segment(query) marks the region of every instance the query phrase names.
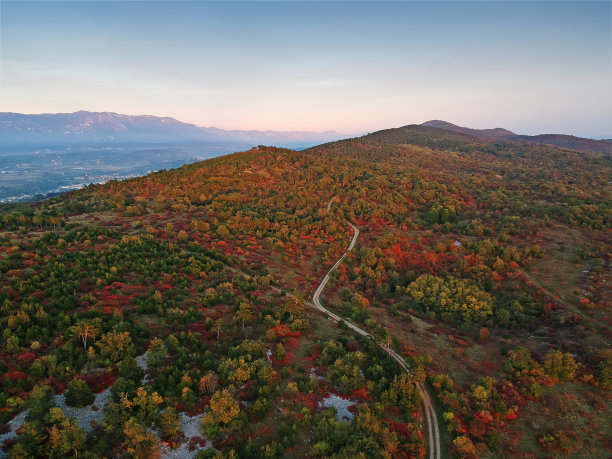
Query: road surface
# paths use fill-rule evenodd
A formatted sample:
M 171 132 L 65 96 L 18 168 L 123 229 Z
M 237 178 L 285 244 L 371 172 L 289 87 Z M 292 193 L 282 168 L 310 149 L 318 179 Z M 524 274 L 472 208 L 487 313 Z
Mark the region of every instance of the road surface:
M 348 252 L 353 250 L 359 236 L 359 230 L 353 223 L 348 222 L 353 230 L 353 236 L 347 249 L 331 268 L 324 277 L 314 293 L 312 299 L 314 304 L 307 303 L 328 315 L 334 322 L 344 321 L 348 327 L 357 333 L 373 340 L 392 358 L 397 361 L 404 370 L 409 372 L 410 370 L 404 359 L 392 349 L 378 342 L 367 332 L 350 321 L 342 318 L 325 308 L 320 301 L 320 297 L 330 279 L 331 274 L 337 269 L 347 256 Z M 420 392 L 424 408 L 428 431 L 429 459 L 440 459 L 441 455 L 440 440 L 437 417 L 430 397 L 425 387 L 420 384 L 417 386 Z M 334 199 L 333 197 L 327 205 L 327 210 L 331 210 L 331 205 Z

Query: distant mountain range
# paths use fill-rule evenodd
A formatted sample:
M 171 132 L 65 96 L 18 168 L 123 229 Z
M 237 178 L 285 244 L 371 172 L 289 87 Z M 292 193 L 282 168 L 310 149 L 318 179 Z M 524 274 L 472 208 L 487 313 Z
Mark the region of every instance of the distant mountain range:
M 321 132 L 289 131 L 226 130 L 211 127 L 201 127 L 168 117 L 145 116 L 133 116 L 107 112 L 96 112 L 80 111 L 75 113 L 37 114 L 0 113 L 0 150 L 9 150 L 21 148 L 49 148 L 69 146 L 86 146 L 91 147 L 133 145 L 160 145 L 205 144 L 219 146 L 237 150 L 248 148 L 255 145 L 273 145 L 297 149 L 351 137 L 332 131 Z M 596 140 L 560 134 L 520 135 L 502 128 L 486 129 L 473 129 L 438 120 L 430 120 L 419 126 L 434 128 L 447 133 L 445 141 L 450 141 L 451 137 L 456 141 L 531 142 L 552 145 L 582 151 L 611 155 L 612 151 L 612 140 Z M 454 136 L 447 137 L 452 132 Z
M 333 131 L 321 132 L 285 131 L 225 130 L 212 127 L 200 127 L 193 124 L 184 123 L 169 117 L 141 116 L 132 116 L 108 112 L 94 112 L 80 111 L 75 113 L 37 114 L 0 113 L 0 148 L 21 147 L 50 147 L 64 145 L 88 145 L 93 146 L 103 144 L 117 145 L 124 144 L 162 144 L 191 143 L 232 144 L 240 147 L 263 144 L 299 148 L 348 137 Z
M 486 140 L 495 141 L 529 142 L 553 145 L 580 151 L 598 153 L 609 155 L 612 154 L 612 139 L 598 140 L 560 134 L 544 134 L 532 136 L 528 135 L 519 135 L 503 128 L 485 129 L 475 129 L 458 126 L 448 122 L 440 120 L 432 120 L 421 124 L 424 126 L 455 132 Z

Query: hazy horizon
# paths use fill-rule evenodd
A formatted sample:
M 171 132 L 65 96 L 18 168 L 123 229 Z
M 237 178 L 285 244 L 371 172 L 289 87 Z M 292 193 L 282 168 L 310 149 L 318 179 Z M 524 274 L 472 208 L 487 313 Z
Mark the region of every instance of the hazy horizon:
M 168 116 L 183 122 L 224 129 L 362 133 L 439 119 L 475 129 L 502 127 L 520 134 L 562 133 L 586 137 L 610 137 L 612 110 L 611 6 L 609 2 L 274 2 L 50 2 L 2 1 L 1 6 L 1 110 L 22 113 L 67 113 L 81 110 L 139 115 Z
M 40 115 L 66 115 L 80 112 L 93 113 L 109 113 L 119 115 L 124 115 L 133 117 L 144 116 L 152 116 L 162 118 L 171 118 L 183 123 L 192 124 L 198 127 L 207 128 L 218 128 L 218 126 L 205 126 L 171 116 L 165 115 L 153 115 L 141 113 L 121 113 L 114 111 L 110 111 L 98 112 L 90 110 L 78 110 L 75 112 L 55 112 L 33 113 L 11 112 L 0 112 L 1 113 L 13 113 L 19 115 L 33 116 Z M 265 129 L 258 129 L 255 131 L 264 132 L 302 132 L 323 133 L 328 132 L 338 134 L 342 136 L 358 136 L 381 130 L 398 128 L 409 125 L 421 125 L 429 121 L 434 121 L 433 119 L 420 122 L 417 121 L 405 123 L 401 125 L 387 127 L 379 129 L 373 129 L 356 132 L 342 132 L 332 129 L 324 131 L 308 131 L 297 129 L 287 130 Z M 458 126 L 477 130 L 496 129 L 500 128 L 507 129 L 503 126 L 462 126 L 452 122 L 452 120 L 443 120 L 437 119 L 436 121 L 445 121 Z M 597 140 L 612 139 L 612 132 L 609 134 L 603 134 L 591 136 L 583 136 L 581 137 Z M 540 132 L 531 135 L 546 134 L 551 134 L 574 135 L 574 134 L 563 132 Z M 249 129 L 234 128 L 230 130 L 243 131 L 248 131 Z M 524 135 L 522 132 L 514 132 L 515 134 Z

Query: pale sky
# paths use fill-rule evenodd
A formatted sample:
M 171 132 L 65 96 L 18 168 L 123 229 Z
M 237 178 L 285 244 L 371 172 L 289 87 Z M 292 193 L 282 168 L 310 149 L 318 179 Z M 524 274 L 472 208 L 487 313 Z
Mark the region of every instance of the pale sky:
M 523 134 L 554 132 L 588 136 L 612 135 L 612 50 L 610 2 L 516 2 L 416 2 L 204 2 L 123 1 L 35 2 L 1 0 L 0 110 L 27 113 L 50 113 L 82 110 L 169 116 L 194 124 L 229 129 L 322 130 L 356 133 L 439 119 L 475 128 L 504 127 Z

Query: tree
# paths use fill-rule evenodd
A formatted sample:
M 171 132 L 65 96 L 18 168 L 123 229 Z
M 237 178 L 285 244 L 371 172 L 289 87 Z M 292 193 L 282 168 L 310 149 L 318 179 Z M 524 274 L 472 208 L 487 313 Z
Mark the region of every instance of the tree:
M 368 299 L 358 293 L 354 293 L 352 300 L 352 303 L 357 307 L 362 309 L 366 309 L 370 307 L 370 303 Z
M 476 449 L 473 443 L 469 437 L 464 436 L 460 436 L 453 440 L 452 446 L 455 450 L 458 457 L 463 458 L 469 458 L 476 457 Z
M 390 349 L 393 342 L 393 335 L 386 329 L 384 329 L 382 334 L 383 334 L 382 338 L 381 340 L 387 349 Z
M 214 423 L 227 424 L 237 417 L 240 411 L 239 405 L 228 389 L 223 389 L 214 393 L 210 401 L 210 412 L 205 415 L 203 419 L 203 423 L 210 424 Z
M 222 224 L 217 227 L 217 232 L 218 236 L 222 238 L 222 239 L 226 239 L 230 237 L 230 233 L 228 229 L 225 225 Z
M 396 392 L 398 397 L 397 406 L 406 412 L 412 412 L 418 407 L 421 401 L 420 393 L 416 388 L 414 377 L 405 372 L 398 376 L 395 377 L 391 385 L 392 389 Z
M 180 426 L 178 417 L 176 411 L 173 407 L 168 407 L 159 415 L 157 423 L 163 437 L 166 438 L 170 438 L 177 434 Z
M 43 421 L 50 408 L 56 406 L 53 400 L 53 392 L 50 386 L 44 385 L 42 386 L 38 385 L 33 388 L 28 399 L 26 406 L 29 410 L 27 417 L 28 421 L 36 420 L 39 421 Z
M 210 228 L 208 223 L 204 221 L 192 219 L 190 225 L 191 229 L 195 231 L 198 231 L 204 233 L 204 232 L 208 232 Z
M 221 317 L 217 319 L 216 319 L 211 330 L 212 331 L 216 333 L 217 340 L 219 340 L 220 333 L 224 327 L 225 323 L 222 317 Z
M 157 337 L 151 340 L 148 350 L 146 354 L 147 363 L 149 367 L 155 368 L 159 366 L 163 361 L 167 354 L 166 348 L 163 341 Z
M 544 368 L 548 374 L 557 378 L 562 381 L 570 381 L 573 379 L 578 366 L 571 354 L 562 352 L 558 350 L 551 350 L 546 355 L 544 361 Z
M 480 320 L 488 318 L 492 313 L 493 298 L 490 294 L 481 290 L 467 280 L 454 277 L 443 278 L 427 274 L 419 277 L 407 287 L 408 293 L 422 306 L 427 310 L 432 310 L 442 312 L 449 312 L 466 320 Z
M 242 322 L 242 327 L 244 332 L 245 323 L 246 321 L 250 321 L 253 317 L 251 307 L 248 303 L 242 302 L 239 307 L 238 311 L 236 313 L 236 319 Z
M 156 289 L 153 295 L 153 301 L 155 301 L 157 303 L 162 303 L 163 301 L 163 297 L 160 291 Z
M 72 328 L 72 333 L 76 336 L 80 336 L 83 342 L 84 349 L 87 349 L 87 344 L 88 338 L 95 339 L 100 332 L 101 322 L 102 321 L 98 318 L 88 321 L 80 321 L 75 324 Z
M 149 393 L 147 391 L 144 387 L 139 387 L 136 392 L 136 396 L 130 401 L 126 394 L 122 394 L 121 398 L 121 402 L 124 407 L 136 413 L 136 419 L 142 426 L 149 427 L 156 420 L 160 410 L 160 406 L 163 401 L 162 397 L 157 392 Z
M 132 341 L 129 332 L 119 332 L 111 331 L 102 336 L 101 340 L 97 344 L 101 351 L 102 355 L 108 357 L 113 362 L 119 361 L 125 354 L 130 352 L 133 350 Z
M 48 437 L 46 430 L 39 421 L 33 421 L 27 422 L 19 429 L 17 443 L 11 448 L 10 457 L 15 458 L 20 458 L 43 457 L 48 456 L 49 452 L 46 444 Z
M 111 394 L 114 401 L 119 401 L 122 394 L 130 396 L 134 393 L 138 386 L 138 383 L 132 379 L 122 378 L 124 377 L 119 377 L 110 389 Z
M 139 424 L 135 418 L 130 418 L 125 425 L 123 431 L 125 436 L 125 440 L 123 444 L 127 452 L 140 459 L 143 458 L 158 458 L 160 455 L 159 447 L 157 438 L 152 433 L 148 432 L 143 426 Z
M 204 394 L 210 394 L 214 393 L 217 387 L 219 379 L 217 375 L 212 371 L 208 371 L 206 375 L 201 378 L 199 384 L 200 388 L 200 392 Z
M 138 363 L 134 357 L 129 355 L 122 360 L 117 364 L 118 376 L 123 378 L 128 379 L 139 382 L 144 375 L 144 371 L 138 364 Z
M 388 427 L 368 408 L 364 407 L 358 411 L 354 423 L 359 430 L 359 434 L 350 436 L 360 438 L 353 442 L 352 449 L 349 440 L 349 446 L 344 454 L 338 454 L 346 458 L 348 452 L 348 457 L 355 457 L 355 453 L 360 450 L 366 444 L 373 446 L 377 443 L 378 449 L 376 456 L 390 459 L 394 456 L 399 446 L 399 442 L 395 433 L 390 431 Z M 364 442 L 360 444 L 360 439 Z
M 56 456 L 53 452 L 59 452 L 58 456 L 64 455 L 70 452 L 74 453 L 75 457 L 78 457 L 78 452 L 85 446 L 86 438 L 86 432 L 76 423 L 65 415 L 59 407 L 50 408 L 49 415 L 49 419 L 53 424 L 49 431 L 49 441 L 52 448 L 52 456 Z
M 511 369 L 518 371 L 529 370 L 533 369 L 536 365 L 536 364 L 531 356 L 531 352 L 525 348 L 514 348 L 509 353 L 509 359 L 508 363 Z
M 19 338 L 13 334 L 6 339 L 6 351 L 11 354 L 16 354 L 20 351 Z
M 69 384 L 65 395 L 66 405 L 80 408 L 91 405 L 95 399 L 93 392 L 87 383 L 83 380 L 79 378 L 74 378 Z
M 280 343 L 279 342 L 276 349 L 275 356 L 276 360 L 281 361 L 282 361 L 285 359 L 286 353 L 284 346 Z
M 291 324 L 291 328 L 294 330 L 304 330 L 309 328 L 309 317 L 304 299 L 299 296 L 292 296 L 283 304 L 283 313 L 289 315 L 288 320 Z

